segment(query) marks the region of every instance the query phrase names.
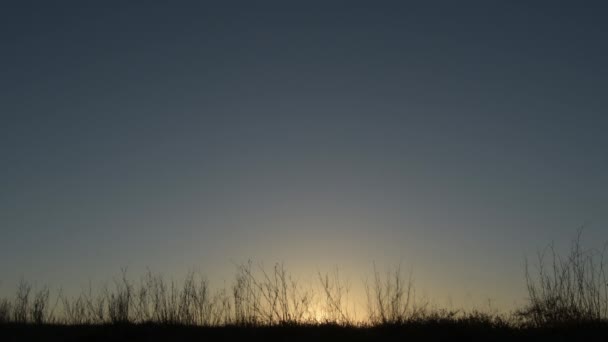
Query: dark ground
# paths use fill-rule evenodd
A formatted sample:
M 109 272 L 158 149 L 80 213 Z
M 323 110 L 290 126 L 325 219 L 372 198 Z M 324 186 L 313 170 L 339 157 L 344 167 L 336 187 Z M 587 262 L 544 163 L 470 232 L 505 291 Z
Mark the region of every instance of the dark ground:
M 538 328 L 518 329 L 506 327 L 475 326 L 458 324 L 438 324 L 427 323 L 395 326 L 384 326 L 364 328 L 354 327 L 343 327 L 332 325 L 303 326 L 247 327 L 201 327 L 150 325 L 96 325 L 78 326 L 11 324 L 0 325 L 0 341 L 8 342 L 15 341 L 221 341 L 310 341 L 318 342 L 327 341 L 497 341 L 608 341 L 608 323 L 601 323 L 553 328 Z

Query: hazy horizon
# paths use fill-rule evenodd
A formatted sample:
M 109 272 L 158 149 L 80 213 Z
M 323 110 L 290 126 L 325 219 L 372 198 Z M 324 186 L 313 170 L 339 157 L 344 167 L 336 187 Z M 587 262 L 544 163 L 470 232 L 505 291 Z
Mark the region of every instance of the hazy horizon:
M 231 279 L 235 264 L 250 259 L 267 265 L 282 261 L 292 273 L 315 277 L 316 269 L 329 270 L 338 265 L 357 287 L 362 277 L 369 275 L 374 261 L 381 269 L 400 263 L 414 274 L 416 289 L 438 303 L 483 305 L 491 298 L 496 308 L 509 308 L 526 297 L 522 262 L 552 241 L 564 249 L 582 225 L 584 246 L 599 247 L 608 239 L 608 95 L 607 5 L 602 2 L 436 2 L 421 4 L 394 2 L 209 2 L 145 3 L 67 1 L 59 3 L 37 2 L 3 2 L 0 6 L 0 36 L 4 45 L 0 57 L 0 190 L 0 296 L 12 294 L 19 279 L 77 291 L 89 281 L 109 281 L 125 266 L 134 277 L 148 268 L 177 279 L 191 269 L 198 269 L 218 285 Z

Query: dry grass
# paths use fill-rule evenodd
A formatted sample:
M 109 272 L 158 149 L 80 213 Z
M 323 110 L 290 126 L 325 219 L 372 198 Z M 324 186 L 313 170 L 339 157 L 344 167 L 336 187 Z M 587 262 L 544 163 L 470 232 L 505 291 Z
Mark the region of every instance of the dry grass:
M 341 326 L 364 326 L 369 327 L 411 325 L 446 324 L 473 325 L 503 328 L 542 327 L 589 322 L 608 322 L 608 283 L 604 258 L 605 250 L 586 250 L 580 245 L 582 231 L 579 231 L 567 255 L 561 257 L 551 245 L 539 255 L 535 273 L 526 261 L 525 276 L 529 297 L 528 303 L 513 314 L 492 314 L 476 311 L 468 312 L 430 308 L 428 302 L 417 300 L 412 274 L 404 274 L 400 266 L 381 273 L 374 265 L 371 279 L 364 282 L 367 298 L 367 316 L 355 322 L 349 301 L 350 284 L 344 280 L 339 271 L 317 274 L 316 283 L 307 285 L 299 281 L 279 262 L 269 269 L 249 262 L 237 265 L 234 281 L 225 288 L 213 289 L 205 277 L 191 272 L 179 283 L 149 271 L 136 281 L 129 278 L 125 268 L 110 285 L 94 289 L 92 285 L 75 297 L 66 296 L 60 291 L 53 294 L 48 287 L 35 288 L 23 280 L 18 284 L 14 299 L 0 298 L 0 324 L 14 323 L 23 324 L 99 325 L 152 324 L 213 327 L 225 326 L 258 327 L 330 324 Z
M 581 244 L 582 229 L 580 229 L 575 239 L 572 240 L 568 255 L 559 255 L 552 244 L 539 254 L 535 273 L 531 272 L 529 264 L 526 260 L 525 276 L 530 302 L 517 313 L 528 323 L 537 326 L 557 325 L 569 323 L 582 322 L 604 321 L 608 320 L 608 278 L 605 257 L 608 245 L 601 250 L 590 249 L 586 250 Z

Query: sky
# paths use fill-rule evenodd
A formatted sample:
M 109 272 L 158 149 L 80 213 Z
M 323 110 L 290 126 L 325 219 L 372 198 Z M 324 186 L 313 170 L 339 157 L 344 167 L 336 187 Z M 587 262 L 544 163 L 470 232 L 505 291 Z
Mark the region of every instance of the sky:
M 148 267 L 173 278 L 195 268 L 219 281 L 232 279 L 234 265 L 251 259 L 268 265 L 282 261 L 292 272 L 306 274 L 338 266 L 356 286 L 373 268 L 401 264 L 412 271 L 418 291 L 441 303 L 478 304 L 491 300 L 504 309 L 526 298 L 523 262 L 552 241 L 562 249 L 583 225 L 583 242 L 593 248 L 608 240 L 608 49 L 608 6 L 602 1 L 421 1 L 254 1 L 146 1 L 3 1 L 0 7 L 0 294 L 14 292 L 14 284 L 21 278 L 54 287 L 77 288 L 88 281 L 110 280 L 125 266 L 135 276 Z

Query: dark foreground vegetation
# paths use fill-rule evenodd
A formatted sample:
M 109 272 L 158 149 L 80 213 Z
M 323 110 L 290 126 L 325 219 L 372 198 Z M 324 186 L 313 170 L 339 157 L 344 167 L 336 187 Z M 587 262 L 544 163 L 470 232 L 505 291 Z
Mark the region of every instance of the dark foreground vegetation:
M 489 325 L 484 322 L 436 321 L 411 322 L 400 325 L 387 325 L 368 327 L 343 326 L 330 324 L 312 325 L 307 324 L 271 326 L 249 327 L 236 326 L 208 327 L 150 324 L 104 325 L 85 325 L 77 326 L 55 325 L 28 325 L 12 324 L 1 326 L 0 340 L 5 341 L 259 341 L 389 341 L 553 341 L 608 341 L 608 324 L 596 322 L 547 328 L 539 327 L 519 328 Z
M 515 311 L 506 313 L 448 310 L 432 307 L 428 303 L 416 299 L 411 277 L 404 276 L 399 267 L 383 274 L 374 269 L 371 279 L 365 283 L 367 304 L 363 315 L 355 315 L 348 301 L 349 286 L 338 273 L 318 274 L 315 284 L 304 285 L 296 280 L 280 263 L 270 270 L 247 263 L 239 266 L 232 284 L 224 288 L 213 290 L 205 278 L 192 273 L 182 282 L 166 281 L 162 276 L 149 272 L 137 281 L 130 280 L 125 269 L 118 279 L 95 290 L 91 287 L 77 296 L 67 296 L 60 291 L 52 294 L 48 288 L 34 288 L 25 281 L 21 281 L 13 298 L 0 299 L 0 341 L 155 341 L 178 340 L 252 340 L 327 341 L 342 340 L 361 341 L 400 340 L 451 341 L 455 339 L 505 341 L 608 341 L 608 278 L 605 271 L 604 250 L 585 250 L 580 246 L 580 231 L 567 255 L 561 257 L 551 245 L 538 255 L 538 261 L 532 265 L 526 263 L 525 276 L 529 297 L 527 304 Z

